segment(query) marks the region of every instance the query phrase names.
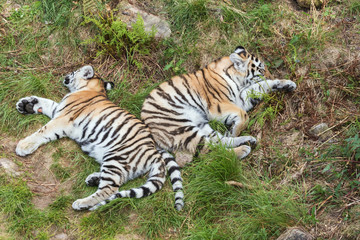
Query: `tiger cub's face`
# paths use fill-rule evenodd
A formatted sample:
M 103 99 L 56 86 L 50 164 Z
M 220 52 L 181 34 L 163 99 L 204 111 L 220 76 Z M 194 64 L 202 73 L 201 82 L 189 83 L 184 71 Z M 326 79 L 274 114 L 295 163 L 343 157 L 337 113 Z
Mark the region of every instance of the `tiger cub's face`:
M 243 75 L 245 75 L 245 77 L 244 81 L 247 82 L 255 83 L 260 80 L 264 77 L 268 79 L 273 79 L 273 77 L 267 69 L 264 63 L 257 57 L 247 52 L 243 47 L 240 46 L 235 49 L 235 52 L 230 55 L 230 60 L 233 62 L 235 70 L 239 72 Z
M 83 89 L 88 88 L 90 89 L 99 91 L 108 90 L 112 89 L 114 85 L 112 82 L 106 82 L 99 78 L 95 77 L 94 71 L 93 67 L 88 65 L 81 68 L 65 76 L 63 83 L 69 90 L 70 92 L 74 92 Z

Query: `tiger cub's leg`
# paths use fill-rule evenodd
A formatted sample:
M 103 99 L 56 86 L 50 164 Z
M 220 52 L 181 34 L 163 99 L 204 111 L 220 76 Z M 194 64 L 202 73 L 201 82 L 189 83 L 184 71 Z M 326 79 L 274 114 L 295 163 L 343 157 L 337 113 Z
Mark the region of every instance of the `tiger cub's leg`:
M 245 129 L 248 123 L 249 117 L 247 113 L 242 109 L 233 103 L 224 103 L 220 104 L 215 108 L 210 109 L 212 119 L 213 118 L 219 120 L 228 126 L 231 126 L 230 132 L 231 136 L 236 137 L 240 135 L 241 131 Z
M 290 92 L 295 90 L 297 86 L 296 87 L 296 83 L 290 80 L 281 80 L 275 79 L 277 80 L 266 80 L 253 84 L 241 91 L 240 95 L 240 99 L 242 99 L 244 107 L 245 110 L 248 111 L 254 107 L 263 97 L 263 93 L 264 94 L 274 91 L 285 91 Z
M 208 145 L 219 143 L 223 144 L 230 150 L 228 151 L 234 150 L 238 158 L 243 158 L 247 156 L 250 152 L 251 151 L 251 147 L 245 144 L 255 145 L 256 144 L 256 140 L 255 138 L 251 136 L 229 137 L 224 136 L 220 133 L 212 129 L 210 125 L 206 124 L 202 130 L 204 135 L 203 139 L 204 141 L 202 145 L 201 153 L 204 153 L 208 151 Z
M 32 153 L 40 146 L 48 142 L 61 138 L 65 136 L 68 128 L 68 121 L 61 119 L 57 118 L 50 121 L 36 132 L 29 136 L 19 141 L 16 148 L 16 154 L 20 156 L 25 156 Z
M 116 182 L 116 179 L 120 179 L 120 176 L 112 175 L 102 173 L 100 179 L 99 188 L 97 192 L 86 198 L 77 200 L 73 203 L 72 207 L 76 210 L 89 209 L 94 210 L 112 200 L 119 198 L 127 197 L 140 198 L 148 196 L 161 189 L 165 181 L 166 175 L 165 164 L 163 160 L 159 159 L 160 161 L 153 163 L 151 168 L 149 172 L 149 176 L 146 183 L 138 188 L 134 188 L 129 190 L 123 190 L 119 192 L 117 190 L 121 184 L 126 182 L 125 180 L 120 184 Z M 111 182 L 111 178 L 114 178 Z M 107 183 L 102 183 L 105 181 Z
M 19 112 L 23 114 L 43 114 L 49 117 L 49 118 L 53 118 L 56 108 L 59 104 L 49 99 L 47 99 L 35 96 L 31 96 L 29 97 L 22 98 L 17 102 L 16 107 Z
M 118 189 L 122 184 L 126 182 L 127 179 L 125 179 L 126 173 L 119 169 L 120 173 L 115 174 L 112 172 L 107 171 L 106 167 L 102 166 L 102 170 L 99 174 L 99 178 L 97 180 L 96 177 L 97 173 L 92 174 L 87 177 L 86 181 L 87 185 L 90 182 L 87 182 L 88 178 L 94 178 L 94 185 L 99 180 L 98 186 L 98 190 L 91 195 L 85 198 L 76 200 L 72 205 L 73 209 L 77 210 L 81 210 L 88 209 L 101 202 L 105 200 L 118 191 Z
M 98 186 L 100 181 L 101 172 L 95 172 L 91 174 L 85 179 L 85 182 L 88 187 L 89 186 Z

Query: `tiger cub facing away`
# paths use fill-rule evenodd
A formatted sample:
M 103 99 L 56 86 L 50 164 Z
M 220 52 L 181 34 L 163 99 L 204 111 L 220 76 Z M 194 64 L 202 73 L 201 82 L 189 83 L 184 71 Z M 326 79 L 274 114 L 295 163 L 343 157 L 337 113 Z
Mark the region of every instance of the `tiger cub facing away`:
M 74 140 L 80 145 L 82 150 L 94 158 L 101 165 L 100 172 L 96 172 L 88 176 L 85 181 L 88 186 L 98 186 L 98 190 L 93 194 L 85 198 L 76 200 L 71 206 L 76 210 L 88 209 L 93 210 L 113 199 L 123 197 L 132 197 L 139 198 L 147 196 L 161 189 L 165 180 L 167 167 L 175 193 L 175 206 L 179 211 L 183 206 L 182 181 L 179 168 L 173 157 L 167 152 L 157 150 L 148 128 L 137 118 L 116 105 L 107 98 L 106 91 L 113 87 L 113 83 L 106 82 L 95 76 L 93 68 L 89 66 L 85 66 L 67 75 L 64 80 L 64 85 L 71 91 L 58 103 L 44 98 L 33 96 L 20 99 L 16 106 L 19 112 L 25 114 L 44 114 L 51 119 L 48 123 L 33 134 L 20 141 L 15 149 L 18 156 L 25 156 L 32 153 L 41 145 L 66 136 Z M 127 190 L 118 191 L 119 187 L 129 180 L 137 177 L 149 172 L 147 182 L 138 188 Z
M 144 102 L 141 113 L 141 118 L 149 128 L 157 144 L 162 148 L 175 153 L 177 162 L 181 162 L 178 158 L 185 157 L 190 162 L 193 155 L 200 149 L 212 143 L 221 143 L 234 150 L 239 158 L 244 158 L 250 153 L 251 147 L 245 144 L 256 144 L 256 139 L 251 136 L 239 136 L 242 130 L 246 127 L 248 120 L 247 112 L 251 109 L 261 100 L 262 94 L 277 90 L 290 91 L 296 90 L 296 84 L 290 80 L 269 80 L 273 78 L 261 60 L 255 56 L 248 53 L 241 45 L 231 55 L 217 59 L 204 68 L 192 73 L 173 77 L 168 81 L 161 84 L 151 92 Z M 215 119 L 230 127 L 229 133 L 225 136 L 211 128 L 209 121 Z

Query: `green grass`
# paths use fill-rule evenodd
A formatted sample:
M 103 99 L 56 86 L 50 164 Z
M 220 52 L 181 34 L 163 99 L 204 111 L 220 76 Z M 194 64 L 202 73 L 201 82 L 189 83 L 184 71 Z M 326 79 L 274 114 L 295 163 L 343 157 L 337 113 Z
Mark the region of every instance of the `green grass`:
M 145 54 L 134 53 L 134 59 L 142 64 L 135 66 L 126 55 L 138 42 L 119 42 L 109 46 L 107 40 L 121 39 L 115 34 L 110 36 L 92 21 L 84 24 L 82 4 L 71 1 L 58 2 L 53 0 L 29 1 L 24 0 L 19 10 L 10 12 L 10 16 L 0 23 L 0 125 L 1 157 L 14 161 L 23 173 L 17 177 L 11 177 L 0 170 L 0 211 L 6 222 L 6 231 L 15 239 L 50 239 L 56 234 L 64 232 L 74 239 L 114 239 L 117 235 L 134 234 L 142 238 L 155 239 L 276 239 L 287 227 L 300 226 L 309 230 L 322 224 L 322 217 L 333 216 L 347 204 L 351 204 L 336 221 L 348 226 L 337 233 L 351 239 L 357 236 L 358 212 L 351 201 L 359 195 L 358 138 L 356 134 L 360 131 L 359 116 L 355 110 L 360 106 L 357 66 L 349 64 L 322 71 L 314 68 L 328 46 L 342 46 L 349 49 L 357 40 L 349 35 L 343 39 L 336 37 L 344 32 L 358 33 L 360 7 L 358 1 L 329 1 L 325 8 L 316 12 L 294 10 L 283 2 L 263 1 L 160 0 L 155 3 L 163 9 L 155 9 L 171 23 L 172 36 L 165 40 L 155 40 L 150 37 L 140 50 Z M 220 146 L 214 147 L 211 152 L 196 158 L 182 170 L 184 180 L 185 208 L 180 213 L 173 208 L 174 196 L 168 179 L 162 191 L 143 199 L 118 199 L 94 212 L 74 212 L 71 203 L 96 191 L 96 187 L 87 187 L 84 181 L 89 174 L 99 170 L 99 165 L 79 149 L 74 141 L 60 140 L 40 148 L 38 153 L 52 159 L 49 170 L 59 183 L 56 199 L 45 209 L 37 209 L 33 202 L 37 193 L 31 191 L 28 185 L 34 178 L 32 162 L 35 155 L 24 158 L 15 156 L 13 139 L 17 140 L 28 135 L 47 122 L 49 118 L 39 115 L 20 115 L 14 107 L 21 97 L 36 95 L 59 101 L 68 92 L 61 84 L 63 76 L 85 64 L 92 64 L 106 80 L 115 82 L 115 88 L 108 93 L 110 100 L 139 117 L 143 100 L 159 83 L 174 75 L 196 70 L 221 56 L 228 55 L 238 45 L 245 46 L 249 51 L 262 57 L 274 75 L 280 78 L 290 78 L 298 83 L 298 88 L 293 94 L 281 93 L 268 95 L 250 114 L 249 127 L 242 134 L 258 137 L 258 145 L 246 159 L 240 160 Z M 327 122 L 333 129 L 337 142 L 321 144 L 307 134 L 307 129 L 320 121 Z M 88 38 L 105 37 L 103 48 L 95 44 L 83 44 Z M 122 189 L 138 186 L 146 182 L 146 176 L 126 183 Z M 299 178 L 286 178 L 298 172 L 304 162 L 308 164 Z M 212 127 L 222 132 L 226 131 L 226 126 L 212 121 Z M 94 58 L 97 52 L 105 49 L 111 47 L 101 58 Z M 292 142 L 286 142 L 294 132 L 299 132 L 299 137 Z M 325 239 L 329 237 L 325 228 L 317 237 Z M 242 187 L 227 184 L 228 180 L 238 182 Z M 8 3 L 1 1 L 0 12 L 6 8 Z M 308 71 L 302 75 L 297 71 L 307 67 Z M 114 60 L 108 52 L 119 54 Z M 352 23 L 342 25 L 349 17 Z M 136 31 L 144 36 L 141 26 Z M 106 7 L 97 3 L 103 12 Z M 348 120 L 339 124 L 348 115 Z M 144 4 L 144 8 L 153 6 Z
M 106 227 L 107 223 L 115 221 L 115 224 L 127 225 L 129 213 L 134 211 L 138 216 L 135 224 L 139 227 L 141 232 L 145 234 L 151 239 L 165 236 L 171 228 L 176 232 L 175 236 L 181 238 L 196 239 L 200 238 L 211 239 L 237 239 L 239 235 L 247 239 L 267 239 L 272 236 L 277 236 L 285 227 L 311 222 L 306 210 L 306 205 L 294 188 L 285 187 L 279 190 L 273 187 L 270 179 L 260 180 L 252 169 L 242 169 L 246 166 L 239 161 L 234 154 L 229 154 L 223 147 L 217 147 L 210 153 L 201 157 L 184 170 L 184 182 L 186 197 L 186 208 L 181 212 L 177 212 L 173 207 L 173 194 L 167 185 L 164 190 L 152 196 L 140 200 L 134 199 L 119 199 L 114 203 L 104 206 L 99 212 L 95 212 L 82 220 L 82 226 L 91 226 L 91 234 L 114 234 L 113 226 Z M 227 181 L 236 181 L 247 187 L 240 188 L 226 184 Z M 126 185 L 124 189 L 134 186 L 139 185 L 138 180 L 136 184 Z M 116 215 L 118 217 L 112 220 L 112 215 Z
M 68 204 L 68 198 L 60 196 L 50 207 L 49 209 L 42 211 L 35 209 L 31 201 L 33 194 L 27 187 L 25 182 L 21 180 L 9 179 L 2 174 L 0 176 L 1 188 L 0 186 L 1 213 L 6 214 L 7 222 L 9 225 L 9 232 L 20 235 L 24 238 L 29 238 L 48 239 L 47 229 L 52 226 L 62 227 L 66 227 L 69 223 L 64 211 L 64 207 Z

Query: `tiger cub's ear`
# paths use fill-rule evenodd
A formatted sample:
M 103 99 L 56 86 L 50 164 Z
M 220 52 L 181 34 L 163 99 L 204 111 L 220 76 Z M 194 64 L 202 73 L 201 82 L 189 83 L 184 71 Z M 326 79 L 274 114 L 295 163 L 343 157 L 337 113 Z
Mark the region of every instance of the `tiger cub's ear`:
M 107 91 L 113 89 L 115 85 L 113 82 L 104 82 L 104 87 Z
M 240 54 L 242 52 L 246 52 L 245 48 L 241 46 L 240 46 L 236 47 L 236 48 L 234 52 L 238 54 Z
M 240 57 L 238 53 L 233 53 L 230 55 L 230 59 L 232 63 L 233 63 L 236 70 L 243 72 L 245 70 L 246 66 L 246 61 L 245 61 Z
M 88 65 L 83 67 L 82 67 L 80 71 L 81 71 L 83 78 L 88 79 L 90 79 L 94 77 L 94 70 L 92 66 Z

